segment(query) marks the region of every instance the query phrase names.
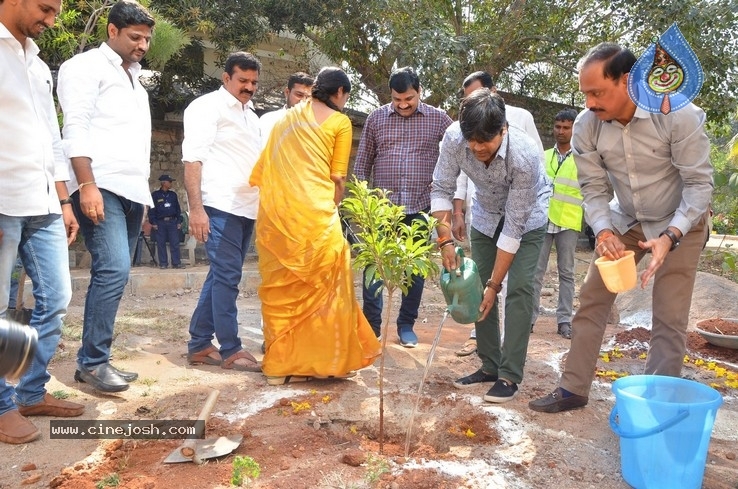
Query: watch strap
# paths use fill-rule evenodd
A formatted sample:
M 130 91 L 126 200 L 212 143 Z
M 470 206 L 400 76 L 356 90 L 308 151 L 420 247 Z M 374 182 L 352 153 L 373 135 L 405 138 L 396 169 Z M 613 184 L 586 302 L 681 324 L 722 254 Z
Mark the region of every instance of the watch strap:
M 676 234 L 668 228 L 661 233 L 660 233 L 659 237 L 666 235 L 672 242 L 672 247 L 671 245 L 670 251 L 673 251 L 679 244 L 680 240 L 676 235 Z

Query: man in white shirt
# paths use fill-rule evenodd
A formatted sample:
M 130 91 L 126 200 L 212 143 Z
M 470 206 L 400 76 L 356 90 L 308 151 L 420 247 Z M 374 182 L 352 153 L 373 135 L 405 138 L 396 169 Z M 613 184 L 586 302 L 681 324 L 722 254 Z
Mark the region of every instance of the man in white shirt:
M 128 383 L 138 378 L 136 373 L 122 371 L 110 365 L 109 360 L 116 314 L 128 277 L 146 205 L 152 205 L 148 182 L 150 167 L 151 122 L 147 93 L 139 81 L 141 67 L 139 63 L 149 49 L 154 19 L 146 9 L 134 1 L 121 0 L 109 10 L 107 29 L 108 40 L 99 47 L 77 55 L 62 64 L 59 73 L 58 97 L 64 114 L 63 139 L 65 156 L 69 158 L 74 175 L 68 185 L 85 244 L 91 255 L 91 278 L 86 297 L 81 348 L 78 352 L 75 379 L 103 392 L 118 392 L 128 389 Z
M 302 72 L 296 72 L 291 75 L 288 80 L 287 86 L 284 91 L 286 105 L 277 110 L 264 113 L 260 118 L 262 141 L 262 145 L 265 147 L 272 129 L 278 120 L 284 116 L 287 110 L 305 99 L 310 97 L 314 79 L 306 73 Z
M 16 444 L 26 443 L 39 438 L 40 432 L 26 416 L 39 415 L 61 417 L 80 416 L 84 410 L 84 405 L 57 399 L 46 392 L 45 385 L 50 378 L 47 368 L 61 338 L 61 323 L 72 295 L 66 243 L 75 240 L 78 225 L 73 213 L 64 181 L 69 179 L 62 151 L 58 123 L 52 96 L 52 78 L 48 66 L 38 58 L 39 47 L 31 40 L 53 25 L 61 7 L 61 0 L 29 1 L 23 2 L 0 1 L 0 98 L 2 105 L 0 112 L 0 196 L 0 317 L 6 316 L 11 278 L 18 254 L 32 282 L 35 304 L 29 325 L 38 333 L 37 347 L 30 367 L 14 387 L 0 377 L 0 442 Z
M 253 230 L 258 209 L 258 188 L 249 186 L 249 178 L 262 149 L 260 125 L 251 100 L 258 87 L 261 63 L 253 54 L 236 51 L 228 56 L 222 77 L 223 85 L 220 89 L 195 99 L 184 112 L 184 140 L 182 146 L 185 182 L 189 207 L 189 233 L 199 241 L 203 242 L 210 262 L 210 268 L 189 326 L 188 362 L 193 365 L 202 364 L 219 365 L 223 368 L 244 371 L 260 371 L 257 361 L 243 349 L 238 333 L 237 309 L 236 302 L 244 262 Z M 212 343 L 215 336 L 221 348 L 216 348 Z
M 457 179 L 457 188 L 453 202 L 453 236 L 460 241 L 465 241 L 470 228 L 471 218 L 472 200 L 475 193 L 475 185 L 462 171 Z M 543 165 L 544 148 L 531 113 L 524 109 L 506 104 L 506 117 L 509 125 L 521 129 L 537 143 Z M 490 74 L 484 71 L 477 71 L 467 76 L 462 85 L 465 97 L 478 88 L 487 88 L 494 93 L 496 89 Z M 467 356 L 475 353 L 477 348 L 476 331 L 472 328 L 470 337 L 455 354 L 459 356 Z M 504 324 L 505 297 L 507 290 L 507 278 L 506 276 L 499 298 L 500 323 Z M 466 207 L 466 213 L 462 210 Z

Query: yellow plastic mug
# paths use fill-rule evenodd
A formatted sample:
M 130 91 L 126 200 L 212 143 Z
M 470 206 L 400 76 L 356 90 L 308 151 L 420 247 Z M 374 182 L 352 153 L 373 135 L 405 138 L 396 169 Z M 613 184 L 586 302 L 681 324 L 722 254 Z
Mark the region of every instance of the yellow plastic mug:
M 637 278 L 636 266 L 634 256 L 634 251 L 628 250 L 622 257 L 616 260 L 611 260 L 604 256 L 598 258 L 595 262 L 598 268 L 603 281 L 610 292 L 614 293 L 618 293 L 629 290 L 636 286 Z

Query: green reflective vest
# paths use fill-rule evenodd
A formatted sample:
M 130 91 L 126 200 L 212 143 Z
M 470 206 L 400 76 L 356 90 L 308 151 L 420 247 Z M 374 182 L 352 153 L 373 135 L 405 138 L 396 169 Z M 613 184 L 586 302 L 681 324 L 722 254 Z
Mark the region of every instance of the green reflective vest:
M 550 200 L 548 216 L 550 221 L 561 227 L 581 232 L 583 216 L 582 197 L 577 177 L 577 170 L 571 152 L 559 167 L 558 160 L 558 154 L 554 147 L 545 152 L 546 171 L 553 182 L 553 193 Z

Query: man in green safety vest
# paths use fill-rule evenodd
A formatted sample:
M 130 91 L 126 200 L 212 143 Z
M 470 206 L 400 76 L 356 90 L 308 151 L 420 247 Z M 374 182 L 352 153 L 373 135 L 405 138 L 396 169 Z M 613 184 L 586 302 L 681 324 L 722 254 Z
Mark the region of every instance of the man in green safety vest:
M 565 109 L 556 114 L 553 133 L 557 144 L 544 153 L 544 165 L 553 187 L 553 193 L 549 203 L 547 231 L 539 258 L 534 284 L 534 308 L 531 324 L 531 331 L 538 317 L 540 296 L 544 275 L 547 269 L 552 243 L 556 246 L 559 284 L 559 293 L 556 314 L 559 335 L 571 339 L 571 326 L 574 292 L 575 251 L 583 220 L 582 196 L 577 178 L 577 170 L 572 154 L 571 146 L 572 128 L 577 112 L 572 109 Z

